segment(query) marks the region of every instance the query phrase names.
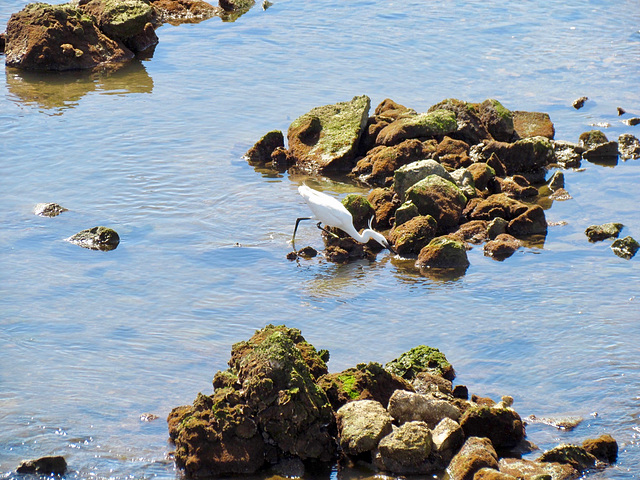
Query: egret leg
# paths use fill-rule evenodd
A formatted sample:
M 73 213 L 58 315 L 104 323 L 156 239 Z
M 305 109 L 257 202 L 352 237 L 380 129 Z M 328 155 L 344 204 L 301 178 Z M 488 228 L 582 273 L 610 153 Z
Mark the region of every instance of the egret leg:
M 335 238 L 339 239 L 340 237 L 327 229 L 326 227 L 321 226 L 321 222 L 318 222 L 316 227 L 323 231 L 329 235 L 333 236 Z
M 295 237 L 299 223 L 304 220 L 311 220 L 311 217 L 300 217 L 302 218 L 297 218 L 296 221 L 292 238 L 291 242 L 294 249 L 295 251 Z

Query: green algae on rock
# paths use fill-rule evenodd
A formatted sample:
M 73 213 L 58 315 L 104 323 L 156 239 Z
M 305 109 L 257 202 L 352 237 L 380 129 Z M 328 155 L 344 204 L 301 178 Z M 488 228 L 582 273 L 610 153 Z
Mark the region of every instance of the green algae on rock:
M 385 369 L 392 373 L 408 380 L 412 380 L 421 372 L 426 372 L 438 375 L 450 380 L 455 379 L 455 372 L 453 367 L 439 349 L 423 345 L 421 345 L 411 349 L 385 365 Z
M 375 211 L 369 200 L 361 195 L 355 194 L 348 194 L 342 201 L 342 203 L 348 211 L 352 214 L 354 227 L 359 231 L 369 226 L 369 221 L 375 218 Z
M 377 136 L 376 143 L 380 145 L 393 145 L 410 138 L 424 138 L 445 135 L 453 132 L 457 130 L 457 123 L 455 114 L 447 110 L 435 110 L 430 112 L 399 118 L 382 129 Z
M 585 234 L 588 238 L 590 242 L 595 242 L 604 240 L 608 238 L 618 238 L 620 232 L 624 226 L 620 223 L 606 223 L 599 225 L 591 225 L 585 230 Z
M 432 174 L 410 187 L 406 193 L 406 199 L 415 204 L 418 210 L 421 215 L 431 215 L 436 221 L 440 230 L 443 231 L 454 226 L 458 225 L 462 212 L 468 200 L 456 184 L 437 175 Z
M 367 95 L 353 97 L 352 101 L 317 107 L 293 121 L 289 127 L 287 136 L 290 152 L 297 161 L 297 166 L 303 170 L 320 173 L 325 172 L 347 172 L 353 167 L 352 163 L 355 157 L 360 138 L 367 122 L 370 105 L 370 100 Z
M 422 248 L 428 244 L 435 236 L 437 231 L 437 222 L 431 215 L 425 216 L 416 216 L 396 227 L 392 231 L 390 237 L 398 254 L 402 255 L 409 254 L 418 254 Z
M 450 236 L 441 236 L 435 238 L 420 251 L 416 265 L 420 268 L 432 268 L 441 269 L 464 270 L 469 266 L 469 262 L 465 247 L 463 243 Z
M 628 236 L 621 239 L 617 239 L 612 243 L 611 248 L 616 255 L 620 257 L 628 260 L 634 257 L 637 252 L 640 248 L 640 243 L 630 236 Z

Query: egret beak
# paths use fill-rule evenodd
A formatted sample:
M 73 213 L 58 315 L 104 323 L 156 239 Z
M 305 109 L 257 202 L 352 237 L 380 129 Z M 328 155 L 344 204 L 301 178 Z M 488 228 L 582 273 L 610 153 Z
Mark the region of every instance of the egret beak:
M 392 254 L 397 255 L 397 251 L 393 248 L 389 242 L 388 243 L 387 241 L 385 246 Z

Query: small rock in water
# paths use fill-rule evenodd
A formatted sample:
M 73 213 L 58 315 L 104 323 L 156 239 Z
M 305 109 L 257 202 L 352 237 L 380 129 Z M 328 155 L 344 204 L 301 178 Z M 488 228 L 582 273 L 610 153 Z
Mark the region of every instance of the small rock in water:
M 634 257 L 637 252 L 640 248 L 640 244 L 634 239 L 630 235 L 621 239 L 617 239 L 612 243 L 611 248 L 617 256 L 628 260 Z
M 69 210 L 55 203 L 37 203 L 34 208 L 34 214 L 39 216 L 48 217 L 54 217 L 59 215 L 59 214 Z
M 626 113 L 626 110 L 621 107 L 617 107 L 617 112 L 618 116 L 620 116 Z
M 561 188 L 564 188 L 565 185 L 564 180 L 564 174 L 563 172 L 559 170 L 555 172 L 551 178 L 548 183 L 549 188 L 554 191 Z
M 316 256 L 317 254 L 317 250 L 310 246 L 308 246 L 301 249 L 297 252 L 298 256 L 308 259 L 308 258 L 312 258 Z
M 588 97 L 584 96 L 575 100 L 572 104 L 572 105 L 575 109 L 579 109 L 583 107 L 585 102 L 588 100 Z
M 585 420 L 581 417 L 538 417 L 533 414 L 526 418 L 527 423 L 538 423 L 547 425 L 552 426 L 561 430 L 572 430 Z
M 563 188 L 558 188 L 560 189 L 555 190 L 552 195 L 551 194 L 549 198 L 555 201 L 563 201 L 572 199 L 572 197 L 569 193 L 568 191 Z
M 601 241 L 607 238 L 617 238 L 619 234 L 623 227 L 623 224 L 619 223 L 606 223 L 601 225 L 593 225 L 588 227 L 585 232 L 590 242 L 594 242 Z
M 621 134 L 618 139 L 618 149 L 619 155 L 622 160 L 635 159 L 640 158 L 640 141 L 634 136 L 630 134 Z
M 65 473 L 67 468 L 67 464 L 63 456 L 47 456 L 35 460 L 23 461 L 17 469 L 16 473 L 26 473 L 46 475 L 61 475 Z
M 90 229 L 84 230 L 68 238 L 67 241 L 88 249 L 107 251 L 115 249 L 119 243 L 119 237 L 116 231 L 110 228 L 102 226 L 98 226 Z
M 159 416 L 151 413 L 145 413 L 140 415 L 140 420 L 144 422 L 150 422 L 159 418 Z
M 627 125 L 632 126 L 638 125 L 640 122 L 640 118 L 638 117 L 633 117 L 622 121 Z

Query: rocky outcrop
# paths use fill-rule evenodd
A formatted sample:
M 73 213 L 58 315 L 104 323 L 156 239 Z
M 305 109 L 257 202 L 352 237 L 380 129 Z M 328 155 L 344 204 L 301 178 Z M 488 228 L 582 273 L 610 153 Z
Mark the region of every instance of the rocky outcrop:
M 83 69 L 90 69 L 103 64 L 129 61 L 135 54 L 119 41 L 109 37 L 99 29 L 92 16 L 71 4 L 51 5 L 40 3 L 33 3 L 28 5 L 21 11 L 12 15 L 7 25 L 5 55 L 5 62 L 7 66 L 29 70 L 52 71 L 59 71 Z
M 16 472 L 20 474 L 34 474 L 42 476 L 64 475 L 67 469 L 67 464 L 65 458 L 61 456 L 46 456 L 48 457 L 43 457 L 33 460 L 23 461 L 17 468 Z

